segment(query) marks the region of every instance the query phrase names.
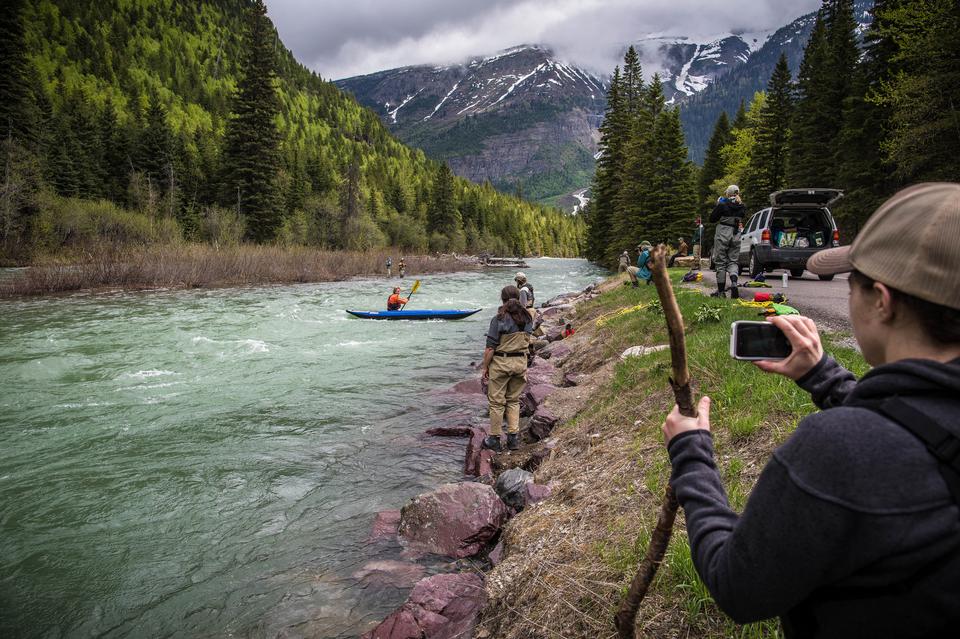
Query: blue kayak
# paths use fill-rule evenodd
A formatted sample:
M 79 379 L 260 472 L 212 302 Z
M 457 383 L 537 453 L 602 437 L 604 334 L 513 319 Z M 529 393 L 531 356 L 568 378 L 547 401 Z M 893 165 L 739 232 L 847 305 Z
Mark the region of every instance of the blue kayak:
M 444 319 L 462 319 L 480 311 L 483 309 L 449 310 L 431 310 L 425 309 L 421 310 L 375 311 L 356 311 L 347 309 L 346 312 L 357 317 L 365 319 L 375 319 L 398 320 L 404 319 L 409 320 Z

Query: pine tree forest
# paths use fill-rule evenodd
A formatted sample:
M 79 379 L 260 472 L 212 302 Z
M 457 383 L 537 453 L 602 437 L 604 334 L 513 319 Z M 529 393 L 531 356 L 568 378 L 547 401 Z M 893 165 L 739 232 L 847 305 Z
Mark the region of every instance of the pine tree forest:
M 826 0 L 821 8 L 796 79 L 792 80 L 782 58 L 763 93 L 757 93 L 731 126 L 725 113 L 718 119 L 700 175 L 698 195 L 699 213 L 705 213 L 728 184 L 738 184 L 750 212 L 767 205 L 769 193 L 783 188 L 832 187 L 844 190 L 844 197 L 832 208 L 844 241 L 850 242 L 879 203 L 904 186 L 925 181 L 960 179 L 960 5 L 952 0 L 876 0 L 871 27 L 858 35 L 852 0 Z
M 586 248 L 586 257 L 612 268 L 622 250 L 631 250 L 642 241 L 675 243 L 679 236 L 689 237 L 693 230 L 696 205 L 696 167 L 687 160 L 687 150 L 680 125 L 679 110 L 666 106 L 660 77 L 655 74 L 649 84 L 644 83 L 639 57 L 631 46 L 625 55 L 623 69 L 615 68 L 608 91 L 605 117 L 600 129 L 600 151 L 593 189 L 593 198 L 587 208 L 588 229 Z
M 409 252 L 487 251 L 498 254 L 577 255 L 584 232 L 582 219 L 523 201 L 454 176 L 447 167 L 394 140 L 374 114 L 297 62 L 280 41 L 261 0 L 206 0 L 202 2 L 128 0 L 9 0 L 0 7 L 0 119 L 5 170 L 0 200 L 0 262 L 23 263 L 38 253 L 54 253 L 97 241 L 142 243 L 195 241 L 220 245 L 251 242 L 361 250 L 390 245 Z

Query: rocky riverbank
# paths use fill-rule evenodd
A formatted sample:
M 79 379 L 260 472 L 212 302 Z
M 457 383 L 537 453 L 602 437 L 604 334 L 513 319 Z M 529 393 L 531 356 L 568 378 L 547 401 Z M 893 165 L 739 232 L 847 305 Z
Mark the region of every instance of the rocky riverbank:
M 410 551 L 418 549 L 458 558 L 466 572 L 421 580 L 405 604 L 364 637 L 371 639 L 459 637 L 526 639 L 549 637 L 614 637 L 612 618 L 647 544 L 671 469 L 659 428 L 674 399 L 667 383 L 669 364 L 665 326 L 653 287 L 625 288 L 621 275 L 584 291 L 550 300 L 543 311 L 547 333 L 554 333 L 567 321 L 573 321 L 577 334 L 543 348 L 530 368 L 522 405 L 522 448 L 496 454 L 479 448 L 487 428 L 479 416 L 486 405 L 477 380 L 465 381 L 452 390 L 477 406 L 478 418 L 472 424 L 453 424 L 431 434 L 467 437 L 464 470 L 468 483 L 445 486 L 417 498 L 392 516 L 390 529 Z M 755 319 L 756 309 L 677 287 L 677 298 L 686 322 L 689 363 L 697 393 L 711 394 L 716 456 L 732 507 L 740 510 L 771 452 L 813 408 L 808 396 L 786 379 L 765 374 L 728 356 L 729 323 L 739 319 Z M 638 637 L 776 637 L 780 631 L 777 620 L 738 626 L 718 609 L 694 570 L 681 514 L 664 563 L 641 609 L 637 627 Z M 825 337 L 829 352 L 857 373 L 866 370 L 859 354 Z M 677 282 L 683 272 L 677 269 L 671 276 Z

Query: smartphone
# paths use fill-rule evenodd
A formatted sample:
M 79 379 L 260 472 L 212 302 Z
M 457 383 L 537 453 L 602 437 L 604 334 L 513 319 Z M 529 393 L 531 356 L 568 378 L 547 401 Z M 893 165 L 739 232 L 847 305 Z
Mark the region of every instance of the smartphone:
M 734 359 L 751 361 L 764 360 L 783 360 L 792 353 L 792 345 L 781 330 L 769 322 L 737 321 L 731 324 L 730 354 Z

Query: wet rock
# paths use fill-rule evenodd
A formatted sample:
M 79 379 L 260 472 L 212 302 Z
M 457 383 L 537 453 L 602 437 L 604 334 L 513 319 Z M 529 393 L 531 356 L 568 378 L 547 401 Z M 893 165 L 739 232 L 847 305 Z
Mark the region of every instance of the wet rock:
M 532 481 L 524 485 L 524 494 L 523 496 L 525 505 L 528 506 L 542 501 L 548 498 L 553 493 L 553 488 L 551 485 L 537 484 Z
M 512 468 L 500 474 L 497 479 L 494 488 L 496 492 L 506 505 L 516 511 L 522 510 L 525 504 L 525 484 L 533 482 L 533 475 L 529 472 L 519 468 Z
M 486 601 L 482 577 L 473 573 L 435 575 L 423 579 L 415 585 L 407 601 L 373 630 L 363 635 L 362 639 L 452 639 L 472 636 L 479 613 Z
M 490 486 L 474 482 L 445 484 L 430 492 L 417 496 L 401 510 L 401 519 L 398 531 L 400 538 L 413 548 L 436 554 L 459 558 L 475 555 L 494 537 L 508 517 L 507 508 Z
M 472 428 L 469 441 L 466 448 L 465 457 L 464 472 L 466 475 L 481 476 L 491 472 L 491 468 L 490 461 L 493 455 L 493 451 L 482 449 L 482 443 L 489 433 L 486 428 Z
M 545 309 L 541 313 L 541 315 L 545 320 L 561 316 L 570 311 L 574 308 L 572 304 L 559 304 Z
M 424 432 L 428 435 L 442 437 L 470 437 L 474 429 L 468 426 L 443 426 L 441 427 L 430 428 Z
M 387 510 L 376 513 L 372 526 L 369 540 L 373 541 L 397 536 L 397 531 L 400 521 L 400 510 Z
M 549 436 L 559 420 L 548 408 L 540 405 L 532 417 L 529 424 L 528 431 L 533 440 L 542 440 Z
M 425 568 L 419 564 L 390 560 L 369 561 L 353 573 L 353 578 L 368 585 L 389 586 L 395 588 L 411 588 L 425 576 Z
M 453 392 L 463 394 L 473 394 L 486 395 L 481 387 L 481 382 L 479 378 L 472 378 L 460 382 L 454 385 L 451 390 Z
M 504 547 L 502 539 L 487 556 L 491 564 L 494 566 L 498 565 L 503 559 L 503 553 Z
M 570 304 L 573 299 L 580 295 L 576 293 L 564 293 L 549 299 L 541 304 L 541 308 L 548 308 L 564 304 Z
M 645 355 L 669 349 L 669 345 L 658 345 L 654 346 L 635 346 L 628 348 L 621 353 L 620 358 L 622 361 L 630 357 L 641 357 Z

